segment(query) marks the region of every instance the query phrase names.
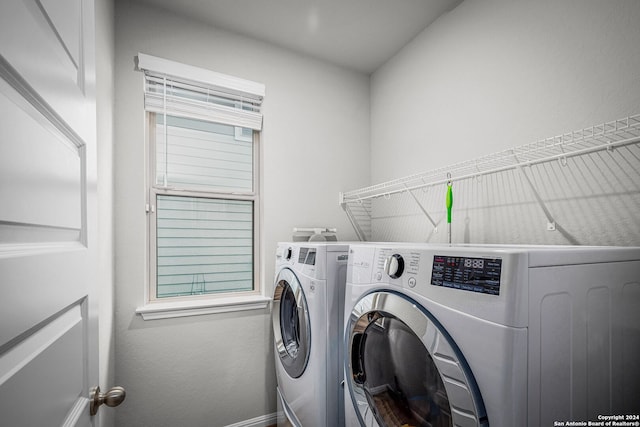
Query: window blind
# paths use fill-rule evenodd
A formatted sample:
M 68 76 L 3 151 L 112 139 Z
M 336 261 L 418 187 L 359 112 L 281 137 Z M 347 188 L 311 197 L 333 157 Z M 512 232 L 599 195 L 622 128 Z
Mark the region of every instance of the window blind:
M 144 87 L 145 99 L 145 107 L 147 111 L 212 121 L 261 131 L 262 123 L 261 103 L 264 97 L 264 85 L 254 82 L 148 55 L 138 53 L 138 68 L 144 72 L 145 83 Z

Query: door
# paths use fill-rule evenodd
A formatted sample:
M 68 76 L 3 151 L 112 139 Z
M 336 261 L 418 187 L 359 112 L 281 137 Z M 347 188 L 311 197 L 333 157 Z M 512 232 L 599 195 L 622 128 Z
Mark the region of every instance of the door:
M 96 140 L 94 46 L 94 0 L 1 0 L 0 5 L 0 403 L 1 424 L 11 426 L 79 426 L 98 425 L 97 420 L 89 415 L 89 397 L 92 386 L 97 385 L 97 303 L 94 290 L 96 278 Z
M 309 312 L 303 288 L 293 271 L 284 267 L 278 274 L 276 280 L 273 301 L 272 318 L 275 346 L 280 362 L 289 376 L 293 378 L 299 378 L 305 371 L 309 358 L 311 347 L 311 338 Z
M 487 426 L 486 412 L 476 383 L 461 353 L 446 331 L 429 312 L 408 297 L 390 292 L 375 292 L 360 299 L 351 313 L 346 328 L 347 351 L 346 358 L 346 379 L 354 408 L 362 426 L 377 425 L 381 427 L 419 426 L 430 427 L 471 426 Z

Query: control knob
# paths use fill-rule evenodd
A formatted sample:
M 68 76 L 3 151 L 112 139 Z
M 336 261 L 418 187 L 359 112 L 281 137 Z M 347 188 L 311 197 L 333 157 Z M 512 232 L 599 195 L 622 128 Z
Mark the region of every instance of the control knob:
M 384 272 L 391 278 L 396 279 L 400 277 L 404 271 L 404 261 L 402 256 L 398 254 L 394 254 L 385 260 L 384 268 Z

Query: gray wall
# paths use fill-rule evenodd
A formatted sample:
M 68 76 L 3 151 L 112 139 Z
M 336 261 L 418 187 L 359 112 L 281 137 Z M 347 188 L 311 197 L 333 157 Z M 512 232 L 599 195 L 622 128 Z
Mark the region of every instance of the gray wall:
M 430 26 L 371 76 L 371 160 L 372 184 L 438 168 L 640 112 L 640 2 L 633 0 L 590 0 L 536 1 L 468 0 Z M 514 171 L 465 182 L 454 182 L 453 242 L 483 243 L 528 243 L 640 245 L 640 149 L 636 146 L 569 160 L 566 168 L 557 163 L 526 170 L 558 224 L 559 231 L 546 232 L 547 219 L 520 173 Z M 443 186 L 416 194 L 440 226 L 436 234 L 410 196 L 374 200 L 373 240 L 446 241 L 445 190 Z
M 142 75 L 134 70 L 133 56 L 141 52 L 264 83 L 266 87 L 262 141 L 262 238 L 261 284 L 270 296 L 274 271 L 274 254 L 277 240 L 290 240 L 293 227 L 338 227 L 339 238 L 347 240 L 356 238 L 347 219 L 338 204 L 338 192 L 346 188 L 369 184 L 369 76 L 348 71 L 262 43 L 177 17 L 130 1 L 116 1 L 115 106 L 115 250 L 116 278 L 115 292 L 116 382 L 127 389 L 127 400 L 116 412 L 118 426 L 222 426 L 275 412 L 275 380 L 270 313 L 266 310 L 151 321 L 143 321 L 134 311 L 143 304 L 146 278 L 146 229 L 144 180 L 145 176 Z

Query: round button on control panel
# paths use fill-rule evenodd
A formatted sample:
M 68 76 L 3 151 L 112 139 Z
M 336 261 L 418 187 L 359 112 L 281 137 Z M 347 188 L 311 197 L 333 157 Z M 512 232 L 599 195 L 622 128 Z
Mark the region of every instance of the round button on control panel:
M 394 254 L 385 260 L 384 269 L 385 273 L 390 277 L 394 279 L 401 277 L 401 276 L 404 271 L 404 260 L 402 256 L 398 254 Z

